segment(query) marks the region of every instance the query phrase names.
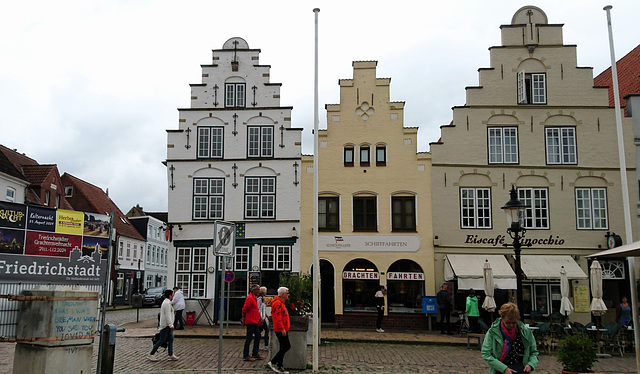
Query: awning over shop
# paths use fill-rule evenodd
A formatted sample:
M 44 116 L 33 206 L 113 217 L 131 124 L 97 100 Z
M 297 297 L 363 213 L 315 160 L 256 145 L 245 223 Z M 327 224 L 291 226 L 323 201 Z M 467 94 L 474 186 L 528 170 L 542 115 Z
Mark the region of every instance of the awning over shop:
M 571 256 L 567 255 L 554 256 L 540 255 L 521 255 L 521 264 L 523 272 L 527 279 L 560 279 L 560 272 L 562 265 L 566 269 L 568 279 L 587 279 L 588 277 Z
M 503 255 L 461 255 L 447 254 L 445 257 L 445 267 L 444 272 L 446 280 L 458 279 L 458 289 L 467 289 L 484 290 L 483 269 L 485 261 L 487 259 L 493 271 L 494 282 L 500 289 L 516 289 L 516 276 L 511 267 Z

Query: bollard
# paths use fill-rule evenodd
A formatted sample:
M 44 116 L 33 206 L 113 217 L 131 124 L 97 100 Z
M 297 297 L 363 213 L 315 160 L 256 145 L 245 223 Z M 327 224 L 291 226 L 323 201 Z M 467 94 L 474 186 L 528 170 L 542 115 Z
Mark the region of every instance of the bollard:
M 123 332 L 126 330 L 123 328 L 118 328 L 113 324 L 106 324 L 103 329 L 102 343 L 101 362 L 99 374 L 113 374 L 115 353 L 116 335 L 117 332 Z

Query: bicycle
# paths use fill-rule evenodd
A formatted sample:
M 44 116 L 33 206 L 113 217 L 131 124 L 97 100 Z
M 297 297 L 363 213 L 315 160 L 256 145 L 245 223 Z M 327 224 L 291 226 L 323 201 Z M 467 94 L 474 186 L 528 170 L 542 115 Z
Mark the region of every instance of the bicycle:
M 459 337 L 468 334 L 470 330 L 470 327 L 468 319 L 466 315 L 466 312 L 458 312 L 458 322 L 456 322 Z

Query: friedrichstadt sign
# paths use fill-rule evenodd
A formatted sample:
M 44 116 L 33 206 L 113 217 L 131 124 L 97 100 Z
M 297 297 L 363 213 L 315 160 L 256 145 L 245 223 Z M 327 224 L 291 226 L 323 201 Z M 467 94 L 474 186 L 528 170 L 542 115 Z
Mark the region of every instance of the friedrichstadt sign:
M 55 209 L 4 202 L 0 202 L 0 282 L 43 282 L 57 284 L 103 284 L 107 273 L 107 258 L 109 239 L 110 220 L 107 215 Z
M 482 237 L 476 234 L 467 234 L 464 243 L 467 244 L 477 244 L 493 246 L 502 246 L 505 244 L 510 244 L 512 240 L 507 240 L 506 235 L 497 235 L 494 237 Z M 549 237 L 541 238 L 521 238 L 521 244 L 525 246 L 531 245 L 544 246 L 559 246 L 564 244 L 565 240 L 556 235 L 549 235 Z

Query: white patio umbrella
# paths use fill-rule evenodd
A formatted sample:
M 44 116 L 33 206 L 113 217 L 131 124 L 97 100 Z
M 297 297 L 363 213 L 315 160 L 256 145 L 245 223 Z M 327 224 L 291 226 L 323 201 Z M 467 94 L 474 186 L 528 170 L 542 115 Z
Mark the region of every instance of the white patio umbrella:
M 560 281 L 561 297 L 561 302 L 559 312 L 565 316 L 567 316 L 575 309 L 568 298 L 569 294 L 569 284 L 566 270 L 562 265 L 560 272 Z
M 591 303 L 590 308 L 591 313 L 595 316 L 601 316 L 605 314 L 607 310 L 606 306 L 602 299 L 603 295 L 602 282 L 602 269 L 598 261 L 594 259 L 591 265 L 590 270 L 590 280 L 592 299 Z
M 489 260 L 485 260 L 483 271 L 485 297 L 482 307 L 489 312 L 492 313 L 495 311 L 496 307 L 494 296 L 494 288 L 493 271 L 488 261 Z

